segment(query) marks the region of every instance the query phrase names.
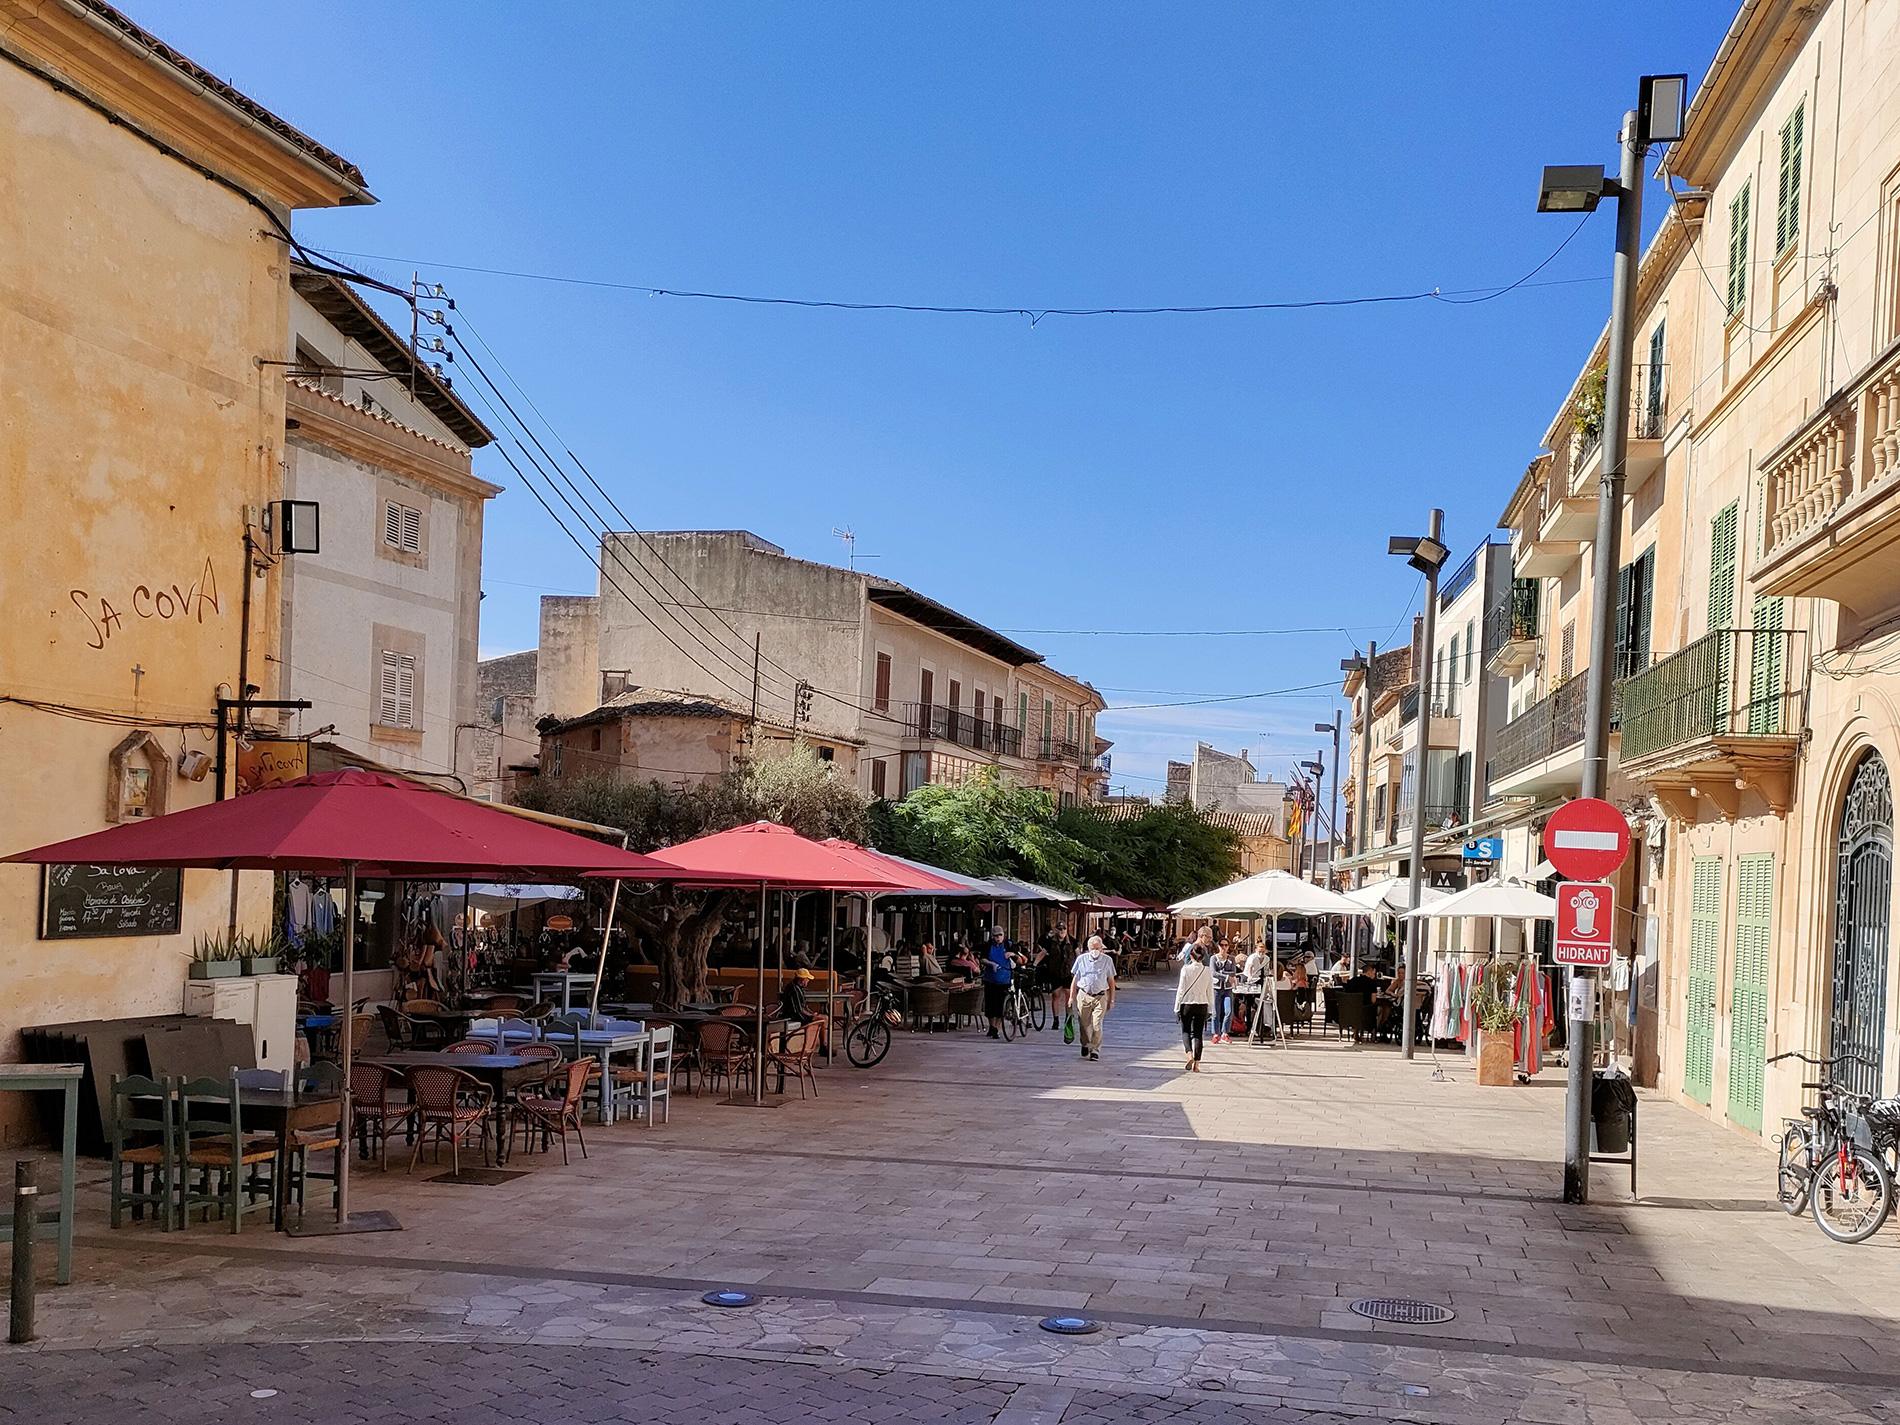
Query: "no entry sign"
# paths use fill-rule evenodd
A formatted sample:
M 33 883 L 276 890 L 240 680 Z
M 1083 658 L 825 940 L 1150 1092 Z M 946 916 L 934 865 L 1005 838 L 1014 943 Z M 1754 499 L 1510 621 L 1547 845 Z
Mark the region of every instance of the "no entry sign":
M 1615 904 L 1613 887 L 1605 883 L 1567 882 L 1558 886 L 1553 954 L 1557 963 L 1580 967 L 1607 968 L 1612 964 Z
M 1578 798 L 1555 810 L 1545 825 L 1543 836 L 1545 855 L 1560 874 L 1571 881 L 1591 881 L 1608 878 L 1623 864 L 1631 847 L 1627 819 L 1612 803 L 1596 798 Z

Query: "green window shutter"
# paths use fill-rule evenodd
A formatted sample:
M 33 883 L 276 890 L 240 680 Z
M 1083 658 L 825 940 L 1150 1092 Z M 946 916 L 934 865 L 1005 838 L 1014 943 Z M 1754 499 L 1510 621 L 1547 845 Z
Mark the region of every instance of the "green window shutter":
M 1711 634 L 1732 627 L 1735 608 L 1738 504 L 1732 503 L 1715 516 L 1712 525 L 1709 585 L 1708 627 Z M 1731 701 L 1732 638 L 1721 638 L 1717 645 L 1712 714 L 1708 725 L 1711 732 L 1726 733 Z
M 1782 128 L 1780 134 L 1780 156 L 1776 224 L 1776 256 L 1786 253 L 1797 240 L 1799 231 L 1801 171 L 1805 104 L 1797 107 Z
M 1744 308 L 1747 292 L 1749 237 L 1751 198 L 1750 185 L 1745 184 L 1730 204 L 1729 257 L 1727 292 L 1727 311 L 1730 316 L 1738 315 Z
M 1693 862 L 1688 974 L 1686 986 L 1685 1023 L 1684 1093 L 1704 1105 L 1711 1103 L 1715 1012 L 1720 953 L 1723 936 L 1722 914 L 1724 863 L 1721 857 L 1697 857 Z
M 1780 598 L 1761 596 L 1754 601 L 1751 632 L 1748 731 L 1755 735 L 1777 734 L 1785 731 L 1782 707 L 1784 664 L 1783 602 Z
M 1756 1133 L 1761 1130 L 1765 1071 L 1775 862 L 1772 852 L 1740 856 L 1737 862 L 1734 959 L 1730 1011 L 1730 1042 L 1727 1113 L 1730 1119 Z

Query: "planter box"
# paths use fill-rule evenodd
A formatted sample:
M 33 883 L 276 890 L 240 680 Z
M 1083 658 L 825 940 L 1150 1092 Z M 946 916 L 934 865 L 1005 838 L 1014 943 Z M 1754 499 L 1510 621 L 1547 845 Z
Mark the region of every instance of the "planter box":
M 1477 1037 L 1476 1057 L 1476 1081 L 1481 1086 L 1509 1086 L 1513 1084 L 1515 1060 L 1512 1036 L 1509 1031 L 1480 1031 Z
M 197 980 L 237 977 L 243 973 L 245 964 L 240 960 L 224 960 L 220 961 L 194 961 L 189 964 L 188 977 Z
M 244 957 L 241 962 L 244 975 L 253 976 L 279 974 L 279 957 L 269 956 L 267 957 Z

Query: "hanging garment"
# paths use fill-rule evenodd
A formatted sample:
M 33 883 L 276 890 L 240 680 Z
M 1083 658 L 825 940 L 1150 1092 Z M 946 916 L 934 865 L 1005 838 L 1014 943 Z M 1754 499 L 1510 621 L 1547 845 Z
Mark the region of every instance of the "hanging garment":
M 310 883 L 300 876 L 291 879 L 286 892 L 286 937 L 294 945 L 301 946 L 304 935 L 312 928 L 312 891 Z
M 1447 975 L 1446 1002 L 1446 1030 L 1443 1037 L 1462 1040 L 1466 1038 L 1465 1026 L 1467 991 L 1466 983 L 1468 967 L 1461 962 L 1449 968 Z
M 321 890 L 312 894 L 310 908 L 310 930 L 315 933 L 327 935 L 335 931 L 338 914 L 332 892 L 327 885 Z
M 1434 981 L 1430 1022 L 1430 1036 L 1435 1041 L 1451 1038 L 1450 1023 L 1451 983 L 1455 972 L 1451 966 L 1444 966 Z

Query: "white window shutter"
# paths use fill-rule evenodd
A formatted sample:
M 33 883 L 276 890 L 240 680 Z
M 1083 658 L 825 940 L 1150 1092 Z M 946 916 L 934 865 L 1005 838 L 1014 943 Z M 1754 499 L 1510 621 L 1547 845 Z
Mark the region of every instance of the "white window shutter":
M 385 726 L 399 726 L 400 708 L 400 655 L 390 651 L 382 651 L 380 658 L 378 721 Z
M 406 552 L 419 553 L 421 538 L 421 512 L 415 508 L 403 506 L 402 546 Z
M 416 662 L 412 655 L 400 655 L 398 661 L 398 725 L 404 727 L 414 727 L 416 723 L 414 698 Z
M 384 528 L 383 535 L 385 543 L 393 547 L 400 547 L 402 532 L 401 507 L 394 501 L 385 502 L 384 513 Z

